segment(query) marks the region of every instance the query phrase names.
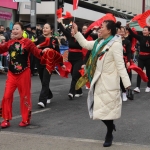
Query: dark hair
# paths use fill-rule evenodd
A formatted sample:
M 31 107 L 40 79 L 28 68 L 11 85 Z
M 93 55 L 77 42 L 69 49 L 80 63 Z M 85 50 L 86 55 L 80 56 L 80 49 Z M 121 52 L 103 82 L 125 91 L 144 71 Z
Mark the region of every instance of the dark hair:
M 22 23 L 21 22 L 17 22 L 13 25 L 19 25 L 20 26 L 23 31 L 24 29 L 24 27 Z
M 46 23 L 43 25 L 48 24 L 50 27 L 52 31 L 54 29 L 54 25 L 53 25 L 49 23 Z
M 6 31 L 10 31 L 10 28 L 8 27 L 6 27 Z
M 125 32 L 126 30 L 126 28 L 122 26 L 121 27 L 121 23 L 122 22 L 118 21 L 116 23 L 116 28 L 117 32 L 119 28 L 120 30 L 123 29 L 124 29 Z
M 111 34 L 114 36 L 116 33 L 116 25 L 117 25 L 114 21 L 110 20 L 105 20 L 104 23 L 106 23 L 106 26 L 108 30 L 111 30 Z
M 145 28 L 147 28 L 150 33 L 150 27 L 148 26 L 144 26 L 143 30 Z

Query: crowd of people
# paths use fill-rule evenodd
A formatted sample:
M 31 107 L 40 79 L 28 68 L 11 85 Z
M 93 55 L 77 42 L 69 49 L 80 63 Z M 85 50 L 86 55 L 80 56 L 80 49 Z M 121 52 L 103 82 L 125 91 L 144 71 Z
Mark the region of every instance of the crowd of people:
M 28 24 L 23 26 L 22 23 L 18 22 L 14 24 L 12 31 L 7 27 L 6 29 L 2 24 L 0 27 L 0 67 L 1 73 L 7 73 L 7 78 L 4 95 L 1 104 L 1 112 L 4 120 L 1 124 L 2 129 L 10 126 L 10 121 L 12 118 L 12 110 L 13 94 L 16 88 L 19 90 L 21 107 L 22 120 L 18 126 L 24 127 L 30 124 L 32 106 L 30 89 L 31 87 L 31 76 L 38 75 L 41 82 L 41 93 L 40 91 L 38 106 L 45 108 L 51 101 L 53 94 L 50 88 L 50 81 L 52 73 L 47 68 L 46 64 L 41 64 L 41 59 L 46 52 L 50 50 L 54 51 L 58 56 L 64 53 L 62 51 L 68 50 L 68 56 L 66 60 L 71 64 L 71 81 L 68 96 L 69 100 L 73 100 L 75 96 L 80 98 L 83 94 L 82 87 L 85 85 L 89 90 L 87 102 L 88 102 L 88 110 L 91 119 L 99 119 L 103 121 L 107 128 L 107 132 L 103 146 L 108 147 L 112 145 L 113 137 L 113 131 L 116 130 L 114 120 L 120 118 L 121 115 L 122 101 L 127 101 L 127 94 L 126 90 L 130 89 L 132 78 L 132 72 L 130 67 L 133 62 L 138 60 L 138 67 L 142 69 L 146 68 L 146 74 L 149 80 L 146 87 L 145 92 L 150 92 L 150 35 L 150 28 L 147 26 L 143 28 L 143 35 L 135 34 L 130 28 L 128 23 L 126 27 L 121 26 L 121 22 L 115 22 L 112 20 L 106 20 L 99 26 L 94 26 L 92 29 L 88 30 L 88 25 L 83 25 L 82 29 L 74 23 L 72 23 L 67 26 L 64 25 L 61 19 L 58 19 L 58 33 L 53 33 L 53 27 L 51 24 L 47 23 L 42 26 L 38 24 L 36 27 L 32 27 Z M 141 78 L 138 74 L 137 79 L 137 86 L 133 91 L 140 93 L 140 88 Z M 133 38 L 137 39 L 137 45 L 135 45 L 136 53 L 139 55 L 135 55 L 131 50 Z M 60 61 L 59 63 L 62 69 L 66 69 L 64 63 Z M 84 74 L 79 73 L 81 69 L 84 70 Z M 22 87 L 26 82 L 26 88 Z M 38 71 L 34 71 L 36 67 Z

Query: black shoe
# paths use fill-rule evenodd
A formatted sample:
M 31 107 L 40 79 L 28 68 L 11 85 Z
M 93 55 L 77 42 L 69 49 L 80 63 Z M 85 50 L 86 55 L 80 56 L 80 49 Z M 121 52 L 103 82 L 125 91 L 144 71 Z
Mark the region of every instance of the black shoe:
M 68 96 L 70 100 L 73 100 L 74 97 L 73 94 L 69 93 Z
M 103 145 L 103 147 L 110 147 L 112 144 L 113 139 L 113 135 L 109 136 L 106 136 L 105 141 Z

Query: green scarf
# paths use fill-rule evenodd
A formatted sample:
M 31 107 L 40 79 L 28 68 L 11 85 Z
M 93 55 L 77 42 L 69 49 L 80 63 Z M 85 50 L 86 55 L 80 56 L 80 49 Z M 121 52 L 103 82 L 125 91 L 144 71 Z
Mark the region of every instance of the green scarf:
M 96 63 L 99 56 L 103 55 L 106 51 L 106 50 L 102 52 L 102 51 L 104 47 L 113 37 L 114 36 L 109 36 L 107 39 L 103 40 L 103 41 L 97 48 L 98 43 L 102 40 L 101 39 L 97 39 L 94 44 L 91 54 L 86 64 L 85 71 L 85 75 L 79 78 L 79 80 L 77 81 L 75 89 L 77 90 L 78 89 L 85 85 L 88 81 L 89 82 L 91 83 L 96 69 Z

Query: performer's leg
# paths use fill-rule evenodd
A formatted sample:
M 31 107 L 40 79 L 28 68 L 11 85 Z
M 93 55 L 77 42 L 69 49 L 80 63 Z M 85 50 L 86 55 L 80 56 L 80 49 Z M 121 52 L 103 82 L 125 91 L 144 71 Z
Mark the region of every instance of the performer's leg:
M 20 105 L 22 118 L 22 122 L 26 124 L 29 124 L 30 123 L 31 113 L 32 106 L 31 99 L 31 72 L 29 68 L 27 69 L 22 73 L 19 75 L 18 80 L 18 85 L 17 83 L 19 93 L 20 95 Z
M 44 67 L 43 65 L 43 67 L 37 66 L 37 71 L 38 69 L 39 77 L 42 84 L 43 77 Z
M 140 67 L 143 71 L 144 67 L 144 61 L 140 59 L 138 61 L 138 67 Z M 140 88 L 141 80 L 141 78 L 138 74 L 137 79 L 137 87 Z
M 76 92 L 75 89 L 75 87 L 76 83 L 81 76 L 81 73 L 80 75 L 79 71 L 81 68 L 82 62 L 83 64 L 82 60 L 80 60 L 76 62 L 75 63 L 72 69 L 73 69 L 72 72 L 72 78 L 71 85 L 69 93 L 72 93 L 73 95 L 74 96 Z M 79 91 L 81 92 L 80 95 L 82 92 L 81 88 Z
M 42 87 L 41 92 L 39 98 L 39 102 L 42 102 L 46 107 L 47 101 L 47 100 L 49 97 L 49 92 L 52 92 L 48 90 L 50 90 L 49 87 L 50 80 L 51 76 L 47 70 L 45 66 L 43 74 Z M 54 97 L 53 96 L 52 93 L 50 98 Z
M 126 91 L 126 89 L 124 87 L 122 80 L 120 78 L 120 86 L 123 93 L 127 92 Z
M 146 71 L 146 75 L 147 75 L 149 81 L 147 83 L 147 87 L 149 87 L 150 89 L 150 59 L 147 59 L 145 62 Z
M 16 75 L 13 74 L 9 71 L 8 70 L 7 78 L 6 82 L 4 95 L 2 101 L 1 108 L 2 106 L 2 116 L 4 119 L 5 120 L 11 120 L 12 118 L 12 106 L 13 98 L 13 94 L 17 87 L 17 84 Z
M 113 124 L 113 120 L 102 120 L 102 123 L 103 121 L 107 128 L 107 133 L 105 139 L 105 141 L 103 145 L 104 147 L 108 147 L 112 145 L 113 135 L 112 133 L 114 129 L 116 131 L 115 125 Z

